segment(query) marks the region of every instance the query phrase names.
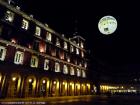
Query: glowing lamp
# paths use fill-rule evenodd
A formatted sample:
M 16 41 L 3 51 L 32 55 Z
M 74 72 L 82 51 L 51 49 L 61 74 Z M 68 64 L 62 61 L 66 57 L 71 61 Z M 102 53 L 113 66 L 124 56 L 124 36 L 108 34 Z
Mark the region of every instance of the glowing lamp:
M 43 80 L 43 84 L 47 83 L 45 82 L 47 81 Z
M 13 77 L 12 80 L 15 81 L 16 79 L 16 77 Z
M 30 84 L 32 81 L 32 79 L 29 79 Z

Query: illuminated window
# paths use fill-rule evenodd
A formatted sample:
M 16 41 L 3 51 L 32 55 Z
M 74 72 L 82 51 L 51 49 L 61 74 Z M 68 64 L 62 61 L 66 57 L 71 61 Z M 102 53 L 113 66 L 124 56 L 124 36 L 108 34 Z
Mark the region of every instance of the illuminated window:
M 60 42 L 58 38 L 56 38 L 56 46 L 60 46 Z
M 17 64 L 23 64 L 24 54 L 23 52 L 19 51 L 18 50 L 15 54 L 14 63 Z
M 67 65 L 64 65 L 63 68 L 63 72 L 64 74 L 68 74 L 68 69 Z
M 2 46 L 0 46 L 0 60 L 3 61 L 4 61 L 6 54 L 6 48 Z
M 49 60 L 47 59 L 45 59 L 44 64 L 44 70 L 49 70 Z
M 80 77 L 81 76 L 81 72 L 80 69 L 77 69 L 77 77 Z
M 44 42 L 40 42 L 39 47 L 39 51 L 43 53 L 46 52 L 46 44 Z
M 79 66 L 82 66 L 81 62 L 80 64 L 79 62 Z
M 31 61 L 31 67 L 38 67 L 38 58 L 36 56 L 32 56 Z
M 6 11 L 5 18 L 6 21 L 13 22 L 14 18 L 14 13 L 10 11 Z
M 85 62 L 84 67 L 87 68 L 87 62 Z
M 84 48 L 84 45 L 82 41 L 81 44 L 81 48 Z
M 59 51 L 59 53 L 60 59 L 64 59 L 64 52 L 63 51 Z
M 79 55 L 79 50 L 80 49 L 76 48 L 76 54 Z
M 52 38 L 52 34 L 48 32 L 47 33 L 46 40 L 51 42 Z
M 26 30 L 27 30 L 29 26 L 29 22 L 27 20 L 23 19 L 22 22 L 22 28 Z
M 70 75 L 75 75 L 74 68 L 72 67 L 70 67 Z
M 36 25 L 35 35 L 40 36 L 41 32 L 41 28 L 37 26 Z
M 55 72 L 60 72 L 60 65 L 57 61 L 55 64 Z
M 82 70 L 82 77 L 85 78 L 86 76 L 85 70 Z
M 54 48 L 51 49 L 51 54 L 52 56 L 56 56 L 56 49 Z
M 74 46 L 72 44 L 70 47 L 70 52 L 74 52 Z
M 67 43 L 68 42 L 64 42 L 64 49 L 67 49 L 68 48 Z
M 67 56 L 67 62 L 70 62 L 70 58 L 71 57 Z
M 81 51 L 81 56 L 84 57 L 84 53 L 85 52 Z

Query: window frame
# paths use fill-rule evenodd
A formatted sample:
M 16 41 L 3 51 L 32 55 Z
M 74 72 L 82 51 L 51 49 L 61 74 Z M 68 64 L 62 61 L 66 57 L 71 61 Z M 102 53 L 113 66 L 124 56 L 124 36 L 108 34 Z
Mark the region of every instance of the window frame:
M 75 75 L 75 71 L 74 67 L 70 67 L 70 75 Z
M 14 59 L 14 63 L 17 64 L 23 64 L 24 56 L 24 52 L 20 51 L 16 51 Z M 19 55 L 20 55 L 20 56 L 19 57 Z
M 50 60 L 49 59 L 45 59 L 44 62 L 44 70 L 49 70 L 49 66 Z
M 55 72 L 61 72 L 60 69 L 60 63 L 59 62 L 55 62 Z M 58 64 L 58 68 L 57 66 Z
M 38 26 L 36 26 L 35 30 L 35 34 L 36 36 L 40 36 L 41 34 L 41 28 Z
M 0 51 L 2 48 L 3 51 L 1 56 L 0 61 L 4 61 L 5 59 L 7 50 L 6 47 L 2 46 L 0 46 Z
M 12 11 L 8 10 L 7 10 L 5 14 L 4 20 L 5 19 L 7 21 L 12 23 L 14 20 L 14 15 L 15 15 Z M 9 18 L 11 17 L 11 21 Z M 8 16 L 10 15 L 11 13 L 11 16 Z M 8 12 L 9 12 L 9 13 L 8 14 Z
M 38 67 L 38 63 L 39 63 L 38 57 L 33 55 L 31 58 L 30 66 L 33 67 L 37 68 Z M 35 61 L 34 60 L 35 64 L 35 65 L 32 64 L 33 60 L 32 62 L 33 58 Z
M 68 74 L 68 67 L 65 63 L 63 66 L 63 72 L 64 74 Z
M 25 30 L 28 30 L 29 26 L 29 21 L 23 18 L 22 20 L 22 24 L 21 28 Z

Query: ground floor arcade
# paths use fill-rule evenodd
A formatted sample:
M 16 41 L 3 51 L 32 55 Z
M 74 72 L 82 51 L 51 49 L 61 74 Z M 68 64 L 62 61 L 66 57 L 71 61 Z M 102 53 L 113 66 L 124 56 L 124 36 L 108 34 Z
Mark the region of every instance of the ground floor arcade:
M 91 94 L 92 90 L 92 86 L 90 82 L 81 80 L 79 79 L 61 78 L 57 77 L 45 76 L 37 76 L 32 74 L 28 74 L 14 73 L 8 74 L 0 73 L 0 97 L 8 97 L 12 98 L 17 97 L 45 97 L 62 96 L 74 96 L 83 95 L 87 95 Z

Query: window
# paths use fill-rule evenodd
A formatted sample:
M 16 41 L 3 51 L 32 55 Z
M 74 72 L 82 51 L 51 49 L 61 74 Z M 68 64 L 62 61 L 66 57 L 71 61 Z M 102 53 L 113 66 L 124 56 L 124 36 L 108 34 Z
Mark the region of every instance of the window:
M 15 54 L 14 63 L 17 64 L 23 64 L 24 54 L 23 52 L 19 51 L 18 50 Z
M 47 33 L 46 40 L 49 41 L 51 41 L 52 38 L 52 34 L 48 32 Z
M 80 69 L 77 69 L 77 77 L 80 77 L 81 76 L 81 72 Z
M 36 56 L 32 56 L 31 61 L 31 67 L 38 67 L 38 58 Z
M 84 48 L 84 45 L 82 41 L 81 44 L 81 48 Z
M 63 68 L 63 72 L 64 74 L 68 74 L 68 69 L 67 65 L 64 65 Z
M 64 52 L 63 51 L 59 51 L 59 57 L 60 59 L 64 59 Z
M 6 54 L 6 48 L 2 46 L 0 46 L 0 60 L 3 61 L 4 61 Z
M 70 75 L 75 75 L 74 68 L 72 67 L 70 67 Z
M 81 51 L 81 56 L 84 57 L 84 53 L 85 52 Z
M 27 20 L 23 19 L 22 22 L 22 28 L 26 30 L 27 30 L 29 26 L 29 22 Z
M 64 49 L 67 49 L 68 48 L 67 43 L 68 42 L 64 42 Z
M 67 62 L 70 62 L 70 58 L 71 57 L 67 56 Z
M 82 66 L 81 62 L 80 64 L 79 62 L 79 66 Z
M 60 72 L 60 65 L 57 61 L 55 64 L 55 72 Z
M 85 62 L 84 67 L 87 68 L 87 62 Z
M 44 64 L 44 70 L 49 70 L 49 60 L 47 59 L 45 59 Z
M 56 38 L 56 46 L 60 46 L 60 42 L 58 38 Z
M 74 48 L 72 44 L 70 47 L 70 52 L 74 52 Z
M 36 26 L 35 35 L 40 36 L 41 32 L 41 31 L 40 27 Z
M 52 56 L 56 56 L 56 49 L 55 48 L 51 48 L 51 54 Z
M 82 77 L 85 78 L 86 76 L 85 70 L 82 70 Z
M 5 18 L 6 21 L 13 22 L 14 18 L 14 13 L 10 11 L 6 11 Z
M 79 55 L 79 50 L 80 49 L 76 48 L 76 54 Z
M 34 50 L 38 51 L 39 49 L 39 44 L 40 42 L 38 40 L 34 40 L 33 45 L 33 50 Z
M 46 52 L 46 44 L 44 42 L 40 42 L 39 47 L 39 51 L 43 53 Z

